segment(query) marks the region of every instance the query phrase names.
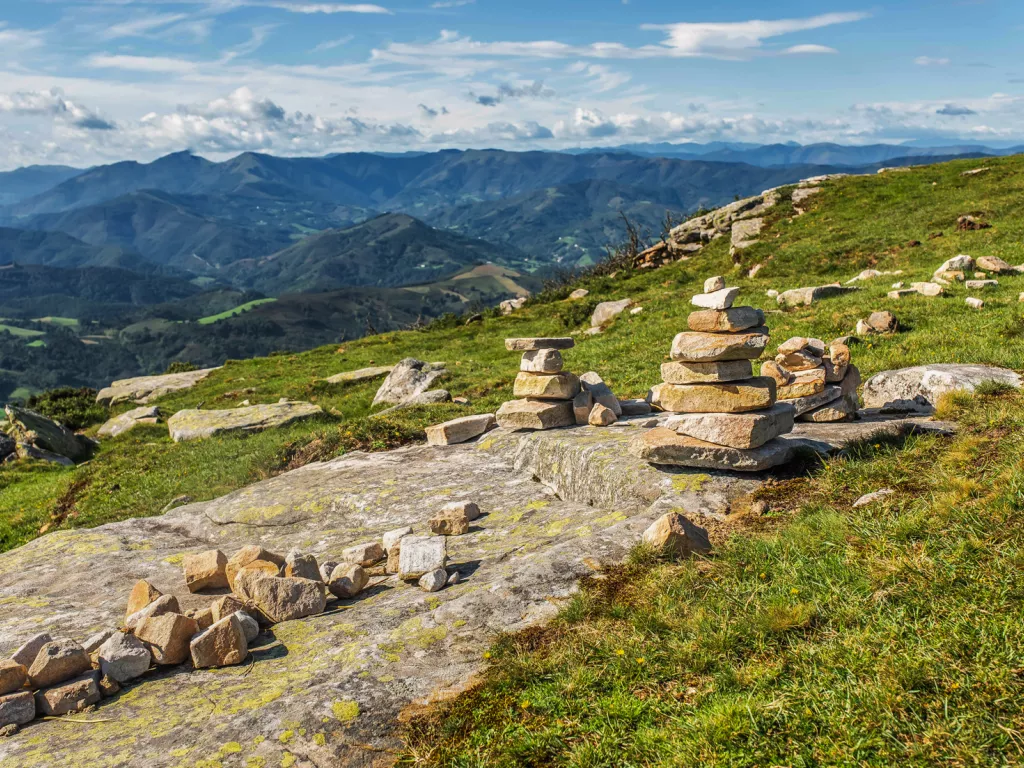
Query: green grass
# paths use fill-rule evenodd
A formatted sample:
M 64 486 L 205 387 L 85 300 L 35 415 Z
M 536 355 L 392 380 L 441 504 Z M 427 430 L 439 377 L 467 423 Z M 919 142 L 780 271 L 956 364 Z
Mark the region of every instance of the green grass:
M 35 348 L 44 347 L 46 346 L 46 342 L 41 339 L 37 339 L 28 343 L 27 346 Z
M 47 317 L 39 318 L 35 321 L 40 322 L 49 323 L 60 326 L 77 328 L 80 324 L 79 320 L 75 318 L 71 318 L 55 316 L 49 316 Z
M 1024 716 L 1024 624 L 1021 620 L 1024 505 L 1024 395 L 1015 394 L 959 398 L 948 411 L 964 428 L 954 440 L 935 437 L 863 445 L 850 456 L 830 461 L 817 476 L 788 481 L 763 494 L 773 511 L 741 527 L 706 558 L 677 563 L 661 562 L 639 547 L 631 562 L 588 584 L 548 627 L 501 639 L 488 653 L 489 663 L 480 685 L 407 729 L 408 749 L 402 764 L 458 766 L 823 766 L 1019 765 Z M 883 486 L 896 489 L 884 502 L 854 511 L 852 501 Z
M 7 332 L 16 337 L 31 338 L 45 335 L 43 331 L 28 329 L 23 328 L 6 324 L 0 324 L 0 333 Z
M 265 299 L 254 300 L 217 314 L 200 318 L 197 322 L 203 325 L 210 324 L 239 315 L 263 304 L 274 302 L 276 298 L 263 298 Z

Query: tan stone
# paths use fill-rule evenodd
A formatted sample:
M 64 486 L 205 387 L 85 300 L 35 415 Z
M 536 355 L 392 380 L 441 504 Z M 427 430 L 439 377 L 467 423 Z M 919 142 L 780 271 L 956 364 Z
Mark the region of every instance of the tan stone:
M 224 553 L 219 550 L 212 550 L 196 554 L 186 554 L 183 559 L 182 564 L 186 586 L 193 593 L 208 589 L 228 588 L 229 584 L 226 574 L 227 558 Z
M 198 622 L 193 619 L 177 613 L 169 613 L 160 616 L 145 618 L 135 627 L 135 636 L 144 643 L 152 655 L 154 663 L 158 665 L 173 665 L 185 662 L 190 656 L 189 646 L 192 637 L 200 631 Z
M 594 406 L 593 396 L 589 390 L 583 390 L 573 398 L 573 412 L 576 425 L 585 425 L 589 423 L 589 415 Z
M 714 444 L 743 449 L 757 448 L 778 436 L 793 431 L 795 412 L 791 405 L 784 403 L 777 403 L 771 408 L 739 414 L 711 413 L 691 413 L 673 417 L 666 423 L 667 427 L 681 434 Z
M 157 599 L 162 596 L 162 593 L 146 580 L 138 580 L 134 586 L 129 596 L 125 614 L 126 618 L 141 610 Z
M 341 554 L 341 562 L 356 563 L 364 567 L 369 567 L 385 558 L 386 554 L 383 549 L 381 543 L 375 541 L 356 545 L 344 549 Z
M 431 532 L 437 535 L 462 535 L 469 532 L 469 519 L 464 510 L 458 507 L 446 507 L 429 519 L 429 525 Z
M 507 401 L 499 409 L 495 417 L 500 427 L 511 429 L 548 429 L 571 426 L 575 421 L 572 401 L 546 401 L 526 399 Z
M 149 616 L 154 616 L 172 612 L 177 613 L 181 612 L 177 598 L 172 595 L 162 595 L 144 608 L 137 612 L 127 617 L 125 621 L 125 626 L 130 629 L 134 628 L 140 620 Z
M 38 691 L 35 695 L 36 710 L 40 716 L 57 717 L 81 710 L 100 701 L 101 697 L 98 684 L 100 676 L 98 672 L 92 671 L 57 686 Z
M 517 375 L 514 385 L 513 394 L 517 397 L 540 399 L 572 400 L 580 390 L 580 383 L 577 376 L 567 372 L 556 374 L 533 374 L 521 372 Z
M 821 366 L 821 357 L 810 353 L 806 351 L 802 350 L 783 354 L 778 354 L 775 358 L 775 362 L 787 370 L 793 372 L 797 372 L 815 369 Z
M 267 621 L 273 624 L 319 614 L 323 612 L 326 606 L 326 590 L 323 582 L 300 578 L 281 577 L 260 579 L 253 583 L 250 592 L 250 599 Z
M 244 604 L 232 595 L 226 595 L 213 603 L 210 608 L 213 621 L 215 623 L 238 611 L 244 610 Z
M 535 338 L 509 338 L 505 340 L 505 346 L 508 351 L 519 351 L 523 352 L 540 350 L 545 349 L 562 350 L 569 349 L 575 346 L 574 340 L 570 337 L 562 337 L 546 338 L 539 337 Z
M 48 633 L 43 632 L 33 636 L 15 651 L 10 658 L 26 667 L 26 669 L 30 668 L 36 657 L 40 649 L 47 643 L 53 640 L 52 636 Z
M 683 413 L 739 413 L 767 408 L 774 404 L 776 397 L 776 384 L 773 379 L 766 377 L 755 377 L 745 381 L 686 385 L 663 384 L 657 385 L 652 389 L 652 404 L 664 411 Z
M 997 274 L 1011 274 L 1015 272 L 1014 267 L 1004 260 L 998 257 L 987 256 L 983 256 L 978 258 L 976 263 L 979 268 L 988 272 L 993 272 Z
M 520 364 L 520 371 L 525 372 L 547 374 L 554 374 L 562 371 L 564 363 L 561 352 L 554 349 L 543 349 L 524 352 Z
M 248 646 L 242 625 L 237 615 L 233 614 L 215 623 L 207 630 L 193 638 L 190 644 L 190 653 L 195 669 L 201 669 L 240 664 L 248 655 Z
M 4 659 L 0 661 L 0 695 L 5 695 L 17 691 L 25 686 L 28 681 L 28 670 L 21 664 L 9 659 Z
M 753 376 L 752 364 L 750 360 L 736 360 L 719 362 L 692 362 L 674 361 L 663 363 L 661 367 L 662 378 L 665 383 L 680 384 L 712 383 L 748 379 Z
M 671 350 L 671 358 L 676 361 L 693 362 L 710 362 L 757 359 L 762 354 L 769 339 L 767 327 L 758 327 L 746 333 L 730 334 L 695 332 L 682 332 L 674 338 Z
M 821 392 L 825 389 L 826 379 L 826 371 L 823 367 L 811 370 L 803 371 L 795 374 L 793 379 L 789 384 L 779 387 L 777 396 L 779 400 L 788 400 L 813 395 Z
M 711 547 L 706 529 L 695 525 L 682 514 L 673 512 L 662 516 L 646 529 L 643 535 L 644 542 L 661 553 L 677 557 L 688 557 L 695 553 L 710 553 Z
M 826 381 L 832 383 L 841 382 L 846 375 L 852 358 L 850 349 L 845 343 L 834 341 L 829 345 L 829 355 L 822 360 L 826 371 Z
M 199 630 L 201 631 L 210 627 L 214 622 L 213 612 L 211 608 L 205 608 L 193 612 L 191 616 L 196 622 Z
M 401 541 L 398 541 L 388 549 L 388 556 L 385 567 L 385 572 L 391 574 L 398 573 L 400 561 Z
M 592 426 L 599 426 L 597 427 L 608 426 L 617 422 L 617 418 L 614 412 L 600 403 L 597 403 L 591 411 L 587 422 Z
M 778 386 L 783 386 L 793 381 L 794 374 L 781 366 L 772 359 L 761 364 L 760 371 L 760 376 L 767 376 L 775 380 Z
M 347 599 L 353 597 L 365 588 L 369 580 L 369 576 L 360 565 L 352 563 L 341 563 L 333 570 L 327 585 L 332 594 L 341 599 Z M 397 558 L 400 551 L 400 540 L 392 548 Z M 398 572 L 397 564 L 392 572 Z M 389 555 L 389 567 L 390 565 L 390 553 Z
M 589 391 L 592 396 L 595 403 L 599 403 L 612 411 L 617 417 L 621 415 L 621 406 L 617 398 L 607 384 L 597 372 L 590 371 L 583 374 L 579 377 L 580 381 L 581 390 Z
M 5 729 L 9 726 L 18 726 L 27 724 L 35 718 L 36 712 L 35 698 L 31 691 L 24 691 L 0 697 L 0 729 Z
M 722 310 L 705 310 L 692 312 L 689 316 L 687 323 L 690 330 L 700 332 L 739 332 L 764 325 L 764 314 L 762 310 L 747 306 L 743 306 Z
M 462 443 L 475 438 L 483 434 L 497 425 L 493 414 L 483 414 L 463 417 L 426 428 L 427 444 L 442 446 Z
M 234 594 L 245 603 L 251 602 L 254 588 L 257 582 L 268 578 L 278 578 L 280 575 L 275 565 L 264 561 L 256 561 L 244 567 L 235 574 L 234 584 L 235 584 Z M 265 566 L 273 566 L 273 572 Z
M 855 395 L 848 395 L 839 398 L 815 409 L 810 410 L 799 417 L 800 422 L 823 423 L 831 423 L 849 420 L 858 411 L 858 403 Z
M 633 456 L 656 465 L 665 465 L 744 472 L 759 472 L 784 464 L 793 458 L 795 449 L 794 444 L 785 438 L 771 440 L 757 449 L 739 449 L 718 445 L 680 434 L 670 429 L 660 427 L 647 431 L 630 442 L 629 451 Z
M 274 564 L 283 569 L 285 563 L 284 558 L 272 553 L 257 545 L 249 545 L 235 552 L 228 561 L 226 569 L 226 574 L 231 590 L 234 591 L 234 575 L 244 567 L 256 561 L 266 561 Z
M 91 661 L 88 654 L 80 644 L 71 639 L 64 638 L 51 641 L 42 646 L 29 669 L 29 676 L 32 687 L 45 688 L 81 674 L 91 669 Z
M 703 292 L 707 294 L 716 292 L 726 288 L 726 283 L 724 277 L 720 276 L 715 276 L 706 279 L 703 286 Z
M 289 577 L 296 577 L 309 579 L 317 581 L 321 580 L 318 563 L 315 557 L 310 554 L 306 554 L 290 553 L 286 558 L 286 564 L 284 572 L 284 576 Z

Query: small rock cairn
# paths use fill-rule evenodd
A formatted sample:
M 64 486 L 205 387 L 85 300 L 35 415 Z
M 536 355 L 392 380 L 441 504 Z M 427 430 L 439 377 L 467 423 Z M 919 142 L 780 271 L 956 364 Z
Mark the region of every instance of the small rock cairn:
M 846 344 L 837 340 L 826 346 L 824 342 L 816 338 L 794 337 L 780 345 L 775 360 L 762 363 L 761 374 L 775 380 L 779 400 L 791 404 L 799 421 L 823 423 L 848 420 L 858 417 L 857 389 L 861 381 L 860 372 L 851 362 L 851 352 Z
M 760 357 L 770 338 L 762 311 L 748 306 L 733 307 L 739 288 L 726 288 L 723 277 L 714 277 L 705 282 L 704 293 L 692 297 L 692 303 L 701 309 L 690 314 L 688 320 L 690 330 L 678 334 L 673 341 L 670 361 L 661 366 L 663 382 L 652 389 L 649 398 L 655 408 L 680 414 L 666 423 L 666 428 L 652 430 L 651 445 L 638 444 L 642 456 L 659 441 L 671 443 L 659 446 L 658 456 L 671 456 L 676 465 L 727 469 L 744 468 L 752 463 L 742 460 L 743 454 L 755 451 L 793 428 L 793 408 L 788 404 L 776 403 L 776 382 L 772 377 L 753 377 L 752 361 Z
M 143 677 L 150 669 L 189 664 L 197 670 L 241 664 L 249 657 L 249 649 L 264 627 L 324 613 L 329 598 L 352 599 L 369 586 L 371 576 L 392 576 L 432 593 L 460 582 L 461 574 L 448 565 L 447 537 L 471 533 L 470 523 L 482 515 L 477 504 L 464 499 L 446 504 L 426 523 L 429 533 L 416 536 L 411 525 L 384 533 L 383 539 L 344 548 L 338 560 L 318 559 L 311 554 L 292 552 L 283 557 L 256 545 L 243 546 L 229 558 L 220 549 L 182 555 L 182 581 L 190 594 L 215 591 L 206 607 L 185 611 L 176 595 L 164 594 L 146 579 L 137 581 L 129 594 L 124 619 L 117 628 L 102 630 L 83 642 L 42 633 L 31 638 L 6 659 L 0 658 L 0 738 L 39 716 L 53 717 L 85 711 L 119 692 L 124 685 Z
M 515 338 L 505 339 L 506 350 L 522 352 L 520 371 L 515 380 L 514 394 L 518 399 L 506 402 L 497 410 L 496 417 L 498 425 L 504 428 L 542 430 L 569 426 L 577 423 L 572 403 L 581 390 L 580 379 L 572 373 L 563 371 L 564 362 L 560 351 L 571 348 L 576 344 L 572 338 Z

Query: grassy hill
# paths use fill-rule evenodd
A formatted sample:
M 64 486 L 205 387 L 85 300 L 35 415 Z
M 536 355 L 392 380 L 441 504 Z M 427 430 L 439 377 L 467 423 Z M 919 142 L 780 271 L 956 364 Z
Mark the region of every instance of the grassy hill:
M 479 687 L 410 726 L 408 759 L 439 765 L 593 765 L 654 764 L 790 765 L 995 764 L 1014 761 L 1023 720 L 1021 589 L 1024 395 L 993 391 L 944 403 L 943 414 L 961 420 L 962 432 L 953 440 L 928 437 L 870 445 L 800 475 L 782 475 L 764 495 L 773 510 L 767 517 L 735 521 L 736 532 L 710 560 L 661 564 L 640 550 L 633 562 L 586 588 L 549 629 L 500 641 Z M 596 301 L 632 297 L 645 311 L 621 316 L 603 335 L 580 338 L 565 358 L 573 371 L 599 370 L 620 397 L 641 397 L 657 380 L 673 335 L 684 328 L 690 297 L 710 274 L 724 274 L 741 289 L 741 302 L 764 308 L 775 346 L 792 335 L 839 336 L 874 309 L 892 309 L 900 319 L 902 332 L 853 346 L 853 357 L 863 374 L 925 362 L 973 362 L 1024 369 L 1024 276 L 1000 277 L 981 312 L 965 307 L 966 289 L 953 285 L 943 297 L 887 299 L 890 278 L 863 283 L 860 291 L 783 313 L 764 292 L 848 279 L 866 267 L 904 270 L 903 281 L 925 280 L 943 260 L 960 253 L 1024 261 L 1024 157 L 985 160 L 988 172 L 962 177 L 976 160 L 829 182 L 800 217 L 786 199 L 769 213 L 761 240 L 734 265 L 723 237 L 694 258 L 665 268 L 585 279 L 590 295 L 581 302 L 564 301 L 570 287 L 544 293 L 512 316 L 378 335 L 300 353 L 229 363 L 193 389 L 161 399 L 164 410 L 272 402 L 283 396 L 316 401 L 330 414 L 323 421 L 253 436 L 173 445 L 163 426 L 146 427 L 103 444 L 92 462 L 72 469 L 26 464 L 0 467 L 0 547 L 11 548 L 49 528 L 92 526 L 132 516 L 156 515 L 176 496 L 207 499 L 290 468 L 355 449 L 379 450 L 422 438 L 424 426 L 470 412 L 489 412 L 509 397 L 519 359 L 501 344 L 509 336 L 565 334 L 584 326 Z M 452 374 L 443 386 L 472 400 L 468 408 L 447 403 L 369 419 L 376 383 L 328 386 L 322 379 L 341 371 L 395 362 L 404 356 L 446 361 Z M 853 498 L 888 485 L 898 492 L 883 505 L 850 512 Z M 956 217 L 976 213 L 993 225 L 983 231 L 955 232 Z M 279 306 L 281 301 L 253 309 L 245 318 Z M 755 262 L 765 265 L 752 280 L 745 275 Z

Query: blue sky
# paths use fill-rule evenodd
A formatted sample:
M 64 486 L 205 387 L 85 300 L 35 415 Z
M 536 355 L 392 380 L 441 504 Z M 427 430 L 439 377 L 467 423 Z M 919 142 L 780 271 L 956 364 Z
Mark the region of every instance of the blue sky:
M 249 149 L 289 155 L 355 150 L 395 151 L 447 147 L 564 148 L 654 141 L 859 142 L 920 140 L 1024 141 L 1024 3 L 999 0 L 919 0 L 876 5 L 797 2 L 713 4 L 643 0 L 382 0 L 366 3 L 325 0 L 0 0 L 0 169 L 33 163 L 87 164 L 122 159 L 145 160 L 186 148 L 216 159 Z

